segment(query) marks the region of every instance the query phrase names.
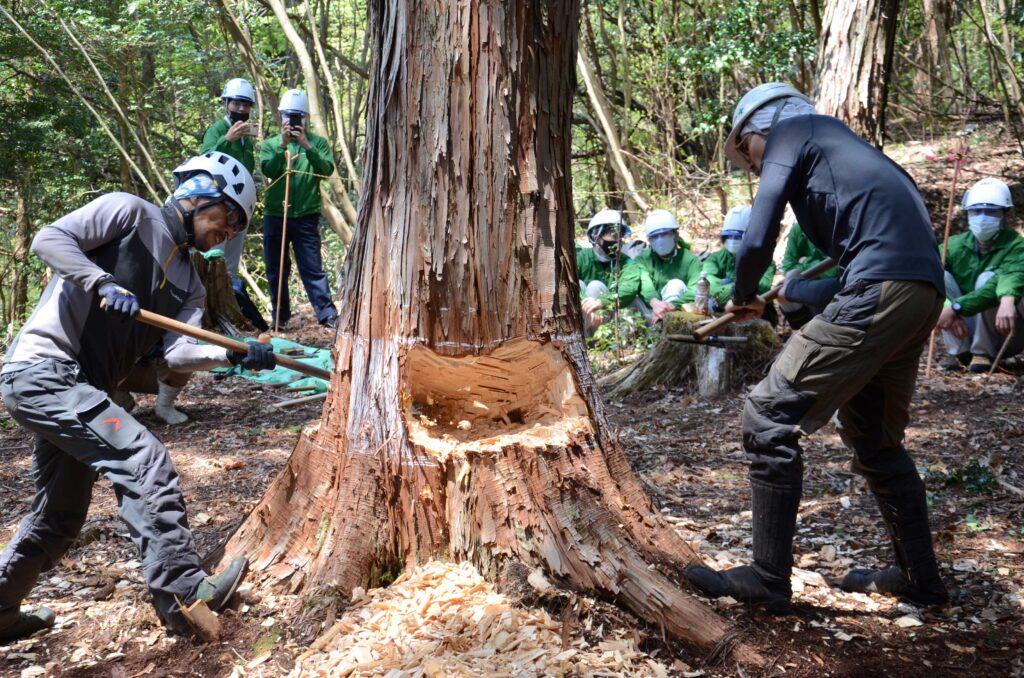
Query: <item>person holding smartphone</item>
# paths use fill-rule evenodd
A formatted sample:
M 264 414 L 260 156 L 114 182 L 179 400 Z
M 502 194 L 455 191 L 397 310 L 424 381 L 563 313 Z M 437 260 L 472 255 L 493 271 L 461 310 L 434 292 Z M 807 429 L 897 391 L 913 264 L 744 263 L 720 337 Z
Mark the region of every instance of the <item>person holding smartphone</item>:
M 255 102 L 255 89 L 246 79 L 235 78 L 226 82 L 221 94 L 225 115 L 211 125 L 204 135 L 200 154 L 215 152 L 222 153 L 240 162 L 252 176 L 255 169 L 255 152 L 253 140 L 258 125 L 248 122 Z M 176 400 L 190 378 L 190 373 L 169 369 L 158 350 L 157 355 L 146 358 L 155 360 L 157 367 L 157 396 L 154 406 L 154 413 L 168 425 L 179 425 L 188 421 L 188 415 L 175 407 Z M 244 315 L 261 331 L 268 327 L 245 290 L 244 282 L 237 276 L 248 225 L 216 248 L 223 252 L 228 273 L 231 279 L 234 294 Z M 119 394 L 118 401 L 130 407 L 135 403 L 126 390 Z M 144 392 L 151 392 L 151 386 L 147 385 Z
M 261 147 L 260 164 L 263 175 L 272 182 L 265 195 L 263 235 L 265 264 L 270 294 L 274 309 L 273 318 L 278 320 L 283 328 L 291 314 L 287 283 L 291 262 L 286 252 L 283 271 L 279 270 L 281 262 L 281 248 L 291 245 L 300 276 L 319 323 L 328 328 L 336 327 L 338 314 L 331 298 L 326 274 L 323 269 L 321 254 L 320 220 L 321 214 L 320 182 L 334 171 L 332 151 L 326 139 L 306 131 L 309 115 L 308 97 L 304 91 L 294 89 L 285 92 L 280 103 L 281 134 L 266 140 Z M 289 167 L 286 151 L 290 156 L 289 192 L 287 210 L 287 233 L 284 237 L 285 193 L 285 180 L 283 176 Z M 285 281 L 281 288 L 281 299 L 277 299 L 279 276 L 283 276 Z

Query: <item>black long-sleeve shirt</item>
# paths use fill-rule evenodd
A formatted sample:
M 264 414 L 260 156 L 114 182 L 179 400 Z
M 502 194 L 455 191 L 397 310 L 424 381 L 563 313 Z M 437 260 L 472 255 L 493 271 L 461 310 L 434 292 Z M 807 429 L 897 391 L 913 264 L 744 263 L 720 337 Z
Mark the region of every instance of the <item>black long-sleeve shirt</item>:
M 941 294 L 944 289 L 943 272 L 930 218 L 912 178 L 901 167 L 866 142 L 835 117 L 819 115 L 794 117 L 780 122 L 767 137 L 758 192 L 753 205 L 750 221 L 739 251 L 733 299 L 737 303 L 749 302 L 756 294 L 759 279 L 771 261 L 785 205 L 788 201 L 809 240 L 835 260 L 843 271 L 840 281 L 843 287 L 859 280 L 918 280 L 932 283 Z

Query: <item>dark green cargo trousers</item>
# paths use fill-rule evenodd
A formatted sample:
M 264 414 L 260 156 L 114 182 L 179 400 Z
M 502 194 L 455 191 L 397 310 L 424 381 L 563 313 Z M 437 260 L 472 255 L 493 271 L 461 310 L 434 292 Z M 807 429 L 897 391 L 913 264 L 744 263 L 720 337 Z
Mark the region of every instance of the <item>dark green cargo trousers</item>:
M 838 411 L 841 437 L 854 453 L 853 469 L 874 482 L 917 471 L 902 444 L 922 350 L 941 310 L 943 296 L 930 284 L 917 281 L 857 281 L 841 290 L 826 309 L 790 338 L 766 377 L 753 390 L 746 401 L 742 420 L 743 444 L 751 461 L 750 480 L 772 485 L 798 488 L 802 486 L 803 465 L 799 437 L 816 431 Z

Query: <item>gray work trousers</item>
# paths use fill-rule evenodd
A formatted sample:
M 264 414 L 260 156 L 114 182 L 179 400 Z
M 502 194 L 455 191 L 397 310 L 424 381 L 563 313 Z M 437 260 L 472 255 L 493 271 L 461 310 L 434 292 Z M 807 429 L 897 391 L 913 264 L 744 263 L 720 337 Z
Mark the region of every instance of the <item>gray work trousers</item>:
M 75 361 L 47 360 L 37 363 L 10 363 L 0 378 L 0 392 L 10 414 L 19 424 L 35 434 L 33 473 L 37 492 L 30 513 L 22 519 L 18 530 L 0 557 L 0 628 L 17 617 L 20 604 L 32 589 L 40 573 L 54 566 L 69 548 L 85 522 L 95 479 L 102 474 L 112 481 L 120 513 L 142 558 L 143 573 L 160 618 L 175 631 L 188 629 L 174 597 L 185 600 L 193 596 L 204 576 L 187 519 L 177 474 L 165 445 L 102 391 L 87 383 Z
M 980 355 L 995 359 L 1007 338 L 996 330 L 995 319 L 998 308 L 994 307 L 963 319 L 969 330 L 968 336 L 960 339 L 947 330 L 941 332 L 948 354 L 957 355 L 969 352 L 974 355 Z M 1024 298 L 1017 305 L 1017 315 L 1013 337 L 1009 341 L 1004 358 L 1015 356 L 1024 350 Z M 945 275 L 946 293 L 948 298 L 953 299 L 960 297 L 963 293 L 953 276 L 947 271 Z M 975 282 L 975 289 L 980 289 L 996 274 L 992 272 L 983 272 Z

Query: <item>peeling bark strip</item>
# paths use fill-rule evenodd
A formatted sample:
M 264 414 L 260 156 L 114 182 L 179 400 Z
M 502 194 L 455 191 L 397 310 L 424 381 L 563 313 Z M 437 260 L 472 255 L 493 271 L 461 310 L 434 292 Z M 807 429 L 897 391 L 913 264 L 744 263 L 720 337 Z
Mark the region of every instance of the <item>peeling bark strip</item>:
M 412 0 L 371 1 L 371 25 L 375 42 L 362 201 L 357 232 L 349 253 L 335 372 L 319 429 L 303 434 L 287 466 L 228 546 L 229 553 L 249 553 L 255 570 L 295 592 L 330 583 L 343 592 L 388 581 L 407 565 L 438 557 L 468 559 L 492 574 L 508 559 L 544 568 L 567 585 L 612 597 L 665 630 L 711 651 L 731 637 L 726 622 L 678 588 L 678 569 L 697 557 L 655 511 L 609 428 L 586 359 L 576 292 L 569 161 L 578 2 L 562 0 L 424 3 Z M 756 661 L 759 657 L 741 646 L 739 658 Z
M 881 147 L 883 143 L 886 103 L 893 58 L 899 0 L 829 0 L 826 7 L 818 50 L 818 69 L 814 99 L 820 112 L 837 117 L 875 146 Z

